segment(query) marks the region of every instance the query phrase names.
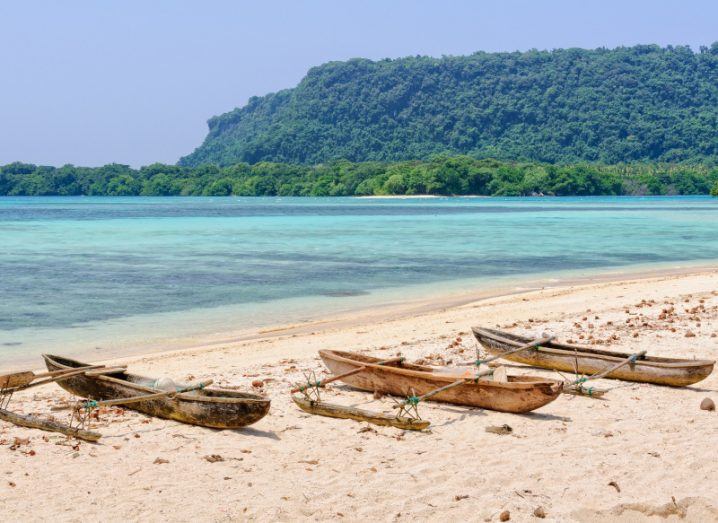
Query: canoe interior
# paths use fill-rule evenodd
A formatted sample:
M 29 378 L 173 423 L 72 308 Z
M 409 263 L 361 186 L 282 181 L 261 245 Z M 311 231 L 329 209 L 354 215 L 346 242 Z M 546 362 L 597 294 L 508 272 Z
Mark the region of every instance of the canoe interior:
M 430 374 L 434 378 L 438 381 L 443 381 L 450 382 L 465 376 L 464 372 L 447 372 L 428 366 L 413 364 L 403 361 L 382 365 L 380 367 L 386 367 Z M 348 352 L 335 350 L 329 351 L 320 351 L 320 353 L 336 356 L 361 364 L 376 364 L 382 360 L 379 358 L 352 352 Z M 535 376 L 526 376 L 507 376 L 508 383 L 556 383 L 556 380 L 549 379 Z M 493 382 L 491 376 L 481 377 L 479 381 L 488 381 L 499 385 L 502 383 L 497 382 Z
M 180 395 L 181 397 L 195 396 L 197 400 L 205 399 L 209 400 L 222 398 L 256 400 L 265 400 L 267 399 L 259 395 L 223 389 L 204 388 L 204 389 L 185 392 Z M 120 371 L 114 373 L 102 374 L 102 376 L 116 379 L 125 382 L 128 387 L 137 389 L 138 393 L 161 392 L 153 387 L 157 379 Z M 57 368 L 77 368 L 87 366 L 87 364 L 69 358 L 53 355 L 44 355 L 45 359 L 50 363 L 54 363 Z M 183 382 L 175 381 L 175 385 L 179 388 L 186 387 L 190 384 Z
M 563 352 L 572 357 L 575 353 L 602 356 L 622 360 L 628 358 L 632 354 L 625 352 L 613 351 L 598 349 L 581 345 L 562 343 L 552 341 L 541 345 L 540 350 L 549 349 L 554 349 L 558 352 Z M 477 339 L 488 338 L 500 343 L 507 339 L 517 347 L 532 341 L 530 337 L 518 335 L 494 329 L 476 327 L 472 329 Z M 694 360 L 682 358 L 670 358 L 645 355 L 638 358 L 638 362 L 672 366 L 675 364 L 679 366 L 685 365 L 698 366 L 714 364 L 716 362 L 709 360 Z
M 705 360 L 657 357 L 653 356 L 640 357 L 634 362 L 610 370 L 621 363 L 625 363 L 632 354 L 597 349 L 576 345 L 557 343 L 547 343 L 539 347 L 512 354 L 508 354 L 512 349 L 526 344 L 530 338 L 492 329 L 484 329 L 476 327 L 472 329 L 479 343 L 491 353 L 503 356 L 509 360 L 537 367 L 567 372 L 576 372 L 586 375 L 594 375 L 610 371 L 604 378 L 680 387 L 692 385 L 706 378 L 712 373 L 715 361 Z

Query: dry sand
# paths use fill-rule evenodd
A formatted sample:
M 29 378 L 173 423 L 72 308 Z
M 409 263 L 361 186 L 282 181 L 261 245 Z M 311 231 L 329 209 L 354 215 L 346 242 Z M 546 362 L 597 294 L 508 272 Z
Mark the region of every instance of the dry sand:
M 287 390 L 308 370 L 322 370 L 316 351 L 322 348 L 353 350 L 384 356 L 399 354 L 437 365 L 451 365 L 473 358 L 476 345 L 468 330 L 471 325 L 498 325 L 519 333 L 553 332 L 563 339 L 601 343 L 602 347 L 632 352 L 645 349 L 654 355 L 715 359 L 718 352 L 718 270 L 558 288 L 511 295 L 360 325 L 317 325 L 316 330 L 274 331 L 267 338 L 127 359 L 131 372 L 182 379 L 214 379 L 216 384 L 251 389 L 253 381 L 264 380 L 263 391 L 272 398 L 271 414 L 253 426 L 239 431 L 215 431 L 152 418 L 118 408 L 102 415 L 94 427 L 104 435 L 100 443 L 74 445 L 59 435 L 24 429 L 0 422 L 0 515 L 3 521 L 119 521 L 130 520 L 155 521 L 331 520 L 360 521 L 448 520 L 495 521 L 508 509 L 512 521 L 539 521 L 533 512 L 541 506 L 547 521 L 718 521 L 718 414 L 698 409 L 705 396 L 718 402 L 718 373 L 694 386 L 682 389 L 600 380 L 596 386 L 610 390 L 605 401 L 565 395 L 529 415 L 512 415 L 442 404 L 421 404 L 421 414 L 432 422 L 430 432 L 419 433 L 307 415 L 291 404 Z M 50 415 L 50 406 L 72 398 L 53 384 L 14 398 L 13 410 Z M 324 392 L 325 400 L 390 412 L 393 402 L 334 384 Z M 509 372 L 559 377 L 554 373 L 511 365 Z M 486 426 L 506 424 L 514 429 L 510 436 L 487 433 Z M 220 455 L 224 461 L 208 462 L 208 455 Z M 673 307 L 676 314 L 661 313 Z

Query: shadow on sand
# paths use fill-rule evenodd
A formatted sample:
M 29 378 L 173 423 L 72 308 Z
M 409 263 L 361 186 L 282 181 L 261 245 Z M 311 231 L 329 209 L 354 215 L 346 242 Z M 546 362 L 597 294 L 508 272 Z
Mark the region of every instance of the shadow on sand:
M 262 430 L 250 427 L 245 427 L 237 429 L 230 430 L 235 433 L 240 435 L 258 437 L 270 439 L 277 441 L 281 440 L 280 439 L 275 432 Z

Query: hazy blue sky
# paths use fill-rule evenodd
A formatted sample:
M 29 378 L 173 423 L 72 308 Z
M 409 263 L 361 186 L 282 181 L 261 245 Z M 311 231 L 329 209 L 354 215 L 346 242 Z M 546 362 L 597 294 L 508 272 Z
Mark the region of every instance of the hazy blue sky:
M 379 58 L 412 55 L 466 54 L 479 50 L 491 51 L 631 45 L 641 43 L 708 45 L 718 39 L 718 1 L 603 0 L 597 1 L 478 1 L 284 1 L 172 1 L 154 0 L 10 2 L 0 2 L 0 164 L 16 160 L 45 164 L 99 165 L 113 161 L 138 166 L 157 161 L 172 163 L 195 148 L 206 135 L 206 119 L 244 104 L 248 98 L 295 85 L 310 67 L 328 61 L 359 57 Z

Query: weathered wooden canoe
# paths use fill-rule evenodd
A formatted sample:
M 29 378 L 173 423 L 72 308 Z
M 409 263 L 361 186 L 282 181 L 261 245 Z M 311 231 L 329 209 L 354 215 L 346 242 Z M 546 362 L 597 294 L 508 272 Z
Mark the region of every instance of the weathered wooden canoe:
M 507 356 L 509 360 L 537 367 L 574 373 L 576 369 L 582 374 L 592 375 L 606 370 L 629 357 L 629 353 L 602 350 L 564 343 L 549 342 L 539 347 Z M 648 356 L 642 356 L 635 363 L 626 365 L 608 374 L 607 378 L 674 386 L 684 386 L 693 384 L 706 378 L 712 372 L 715 362 L 710 360 L 677 359 Z M 530 338 L 493 329 L 475 327 L 471 329 L 481 345 L 492 354 L 500 354 L 529 342 Z
M 365 366 L 365 370 L 341 379 L 347 384 L 362 390 L 382 392 L 398 396 L 421 395 L 461 379 L 465 375 L 458 372 L 441 372 L 431 367 L 411 364 L 403 362 L 396 362 L 385 365 L 376 365 L 379 359 L 355 353 L 322 349 L 319 353 L 327 368 L 334 374 L 341 374 Z M 560 381 L 527 376 L 509 376 L 507 382 L 491 381 L 490 377 L 457 386 L 431 397 L 431 401 L 437 401 L 477 407 L 504 412 L 521 413 L 532 411 L 549 403 L 558 397 L 563 386 Z
M 153 416 L 211 428 L 226 429 L 240 428 L 256 422 L 266 415 L 270 407 L 270 400 L 258 395 L 221 389 L 206 388 L 178 394 L 172 397 L 164 397 L 128 404 L 128 408 Z M 163 392 L 153 387 L 155 379 L 120 371 L 115 373 L 89 376 L 81 374 L 58 383 L 61 387 L 71 393 L 81 397 L 96 400 L 124 398 Z M 67 358 L 51 355 L 43 355 L 47 367 L 50 371 L 82 367 L 86 364 Z M 187 386 L 178 382 L 177 387 Z

